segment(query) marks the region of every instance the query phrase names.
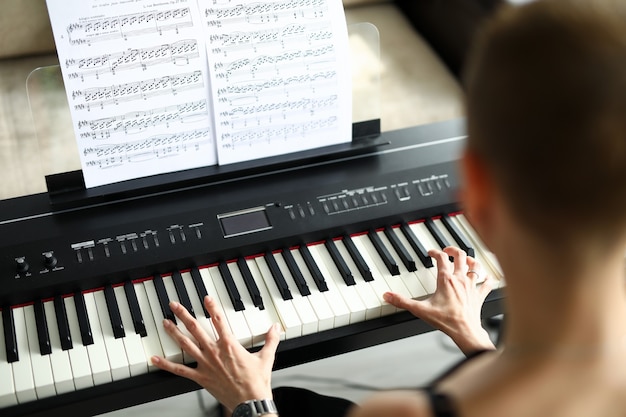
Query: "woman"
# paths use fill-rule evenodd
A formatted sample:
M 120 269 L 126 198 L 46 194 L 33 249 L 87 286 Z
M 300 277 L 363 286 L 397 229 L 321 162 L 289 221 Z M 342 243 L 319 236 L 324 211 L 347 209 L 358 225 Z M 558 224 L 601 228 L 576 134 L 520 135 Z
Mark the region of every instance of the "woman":
M 456 256 L 454 265 L 445 262 L 445 255 L 437 253 L 439 276 L 437 293 L 425 303 L 405 300 L 392 293 L 384 296 L 389 303 L 404 307 L 451 335 L 470 357 L 424 390 L 380 393 L 351 409 L 350 417 L 389 416 L 508 416 L 626 416 L 626 308 L 624 255 L 626 251 L 626 4 L 621 0 L 541 0 L 524 6 L 504 8 L 482 28 L 469 59 L 466 74 L 468 141 L 461 165 L 465 183 L 462 201 L 466 213 L 488 247 L 496 254 L 507 281 L 507 327 L 501 351 L 492 350 L 476 318 L 487 289 L 473 285 L 473 260 L 452 247 L 446 251 Z M 224 329 L 217 344 L 203 339 L 197 349 L 169 323 L 165 325 L 175 339 L 201 363 L 197 371 L 154 358 L 158 367 L 197 380 L 230 410 L 247 399 L 273 398 L 270 386 L 271 365 L 278 340 L 277 329 L 269 330 L 266 345 L 257 355 L 249 354 L 232 340 Z M 193 321 L 178 305 L 173 308 L 198 337 L 203 337 L 193 326 Z M 210 300 L 207 304 L 216 315 L 216 327 L 223 320 Z

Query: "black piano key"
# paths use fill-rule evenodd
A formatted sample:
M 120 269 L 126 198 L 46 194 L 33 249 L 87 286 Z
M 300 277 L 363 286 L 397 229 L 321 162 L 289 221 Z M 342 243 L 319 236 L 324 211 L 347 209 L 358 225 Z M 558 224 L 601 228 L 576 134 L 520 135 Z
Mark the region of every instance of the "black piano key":
M 400 275 L 399 267 L 394 259 L 378 235 L 376 231 L 372 229 L 368 234 L 370 240 L 389 271 L 392 275 Z
M 211 318 L 209 313 L 204 305 L 204 300 L 208 293 L 205 286 L 199 271 L 197 267 L 193 267 L 190 272 L 191 272 L 191 276 L 197 293 L 201 300 L 203 306 L 203 310 L 206 318 Z
M 328 287 L 324 277 L 319 269 L 308 248 L 305 244 L 301 244 L 299 248 L 300 253 L 302 256 L 308 269 L 312 276 L 314 281 L 320 292 L 328 291 Z
M 180 272 L 176 271 L 172 273 L 172 278 L 178 297 L 180 304 L 183 305 L 194 318 L 196 317 L 195 313 L 192 306 L 190 298 L 182 278 Z
M 272 253 L 268 251 L 264 257 L 266 261 L 272 275 L 281 295 L 284 300 L 289 300 L 293 299 L 293 297 L 286 281 Z
M 162 312 L 165 319 L 168 319 L 174 323 L 177 323 L 175 316 L 171 310 L 169 306 L 170 300 L 163 282 L 162 277 L 158 274 L 154 274 L 153 281 L 154 285 Z
M 369 267 L 354 244 L 350 236 L 346 235 L 343 238 L 343 242 L 347 250 L 362 276 L 367 283 L 374 280 L 373 276 Z
M 237 261 L 238 268 L 241 273 L 246 286 L 253 302 L 254 306 L 260 309 L 260 310 L 264 310 L 264 306 L 262 296 L 249 268 L 245 258 L 239 258 Z
M 107 284 L 104 289 L 104 294 L 107 306 L 109 317 L 111 323 L 114 336 L 116 339 L 125 337 L 125 332 L 124 327 L 118 305 L 114 290 L 110 284 Z
M 394 230 L 390 227 L 385 227 L 384 232 L 391 244 L 393 248 L 398 255 L 405 266 L 409 272 L 417 271 L 417 268 L 414 260 L 402 243 L 397 235 Z
M 55 313 L 57 321 L 57 325 L 60 339 L 62 350 L 69 350 L 73 348 L 73 344 L 70 331 L 66 308 L 65 304 L 61 296 L 56 296 L 53 301 Z
M 241 296 L 238 290 L 226 263 L 221 261 L 218 266 L 219 271 L 222 278 L 224 282 L 235 311 L 241 311 L 245 310 L 245 307 L 242 300 L 241 301 Z
M 345 283 L 349 286 L 356 285 L 356 283 L 352 274 L 345 261 L 339 252 L 334 242 L 331 238 L 325 241 L 325 245 L 333 260 Z
M 425 221 L 425 225 L 441 249 L 451 246 L 451 244 L 447 241 L 446 237 L 442 234 L 438 227 L 434 224 L 433 220 L 428 217 Z M 449 255 L 449 260 L 453 263 L 453 257 Z
M 16 334 L 13 313 L 13 311 L 10 307 L 6 306 L 2 308 L 3 327 L 6 353 L 7 361 L 10 363 L 19 361 L 19 356 L 18 351 Z
M 472 245 L 467 237 L 459 230 L 457 226 L 448 215 L 444 215 L 440 218 L 445 227 L 452 236 L 461 249 L 462 249 L 470 256 L 475 257 L 475 251 Z
M 46 316 L 42 300 L 36 300 L 33 305 L 34 309 L 38 338 L 40 350 L 41 355 L 51 354 L 51 345 L 49 335 L 49 331 L 46 320 Z
M 403 233 L 411 246 L 416 253 L 422 263 L 426 268 L 430 268 L 434 266 L 432 259 L 428 254 L 428 252 L 413 232 L 410 227 L 407 223 L 402 223 L 400 227 Z
M 312 294 L 306 282 L 302 273 L 289 249 L 285 249 L 282 253 L 283 253 L 283 257 L 294 280 L 299 291 L 302 296 L 308 296 Z
M 124 284 L 124 290 L 129 307 L 134 328 L 136 333 L 142 337 L 147 337 L 147 332 L 144 321 L 143 316 L 137 297 L 134 285 L 131 281 L 126 281 Z
M 74 299 L 79 326 L 81 335 L 81 339 L 84 346 L 86 346 L 94 344 L 93 336 L 89 320 L 86 306 L 83 293 L 77 290 L 74 295 Z

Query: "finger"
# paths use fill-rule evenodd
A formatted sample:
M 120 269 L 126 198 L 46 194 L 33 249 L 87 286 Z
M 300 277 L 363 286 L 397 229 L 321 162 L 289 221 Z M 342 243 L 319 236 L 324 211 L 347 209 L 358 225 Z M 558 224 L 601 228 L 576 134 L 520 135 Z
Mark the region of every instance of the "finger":
M 467 255 L 464 251 L 459 248 L 450 246 L 443 249 L 446 254 L 453 257 L 454 274 L 460 274 L 465 275 L 468 269 L 467 260 Z
M 213 340 L 199 324 L 195 318 L 190 314 L 184 306 L 177 302 L 173 301 L 169 305 L 174 315 L 182 321 L 186 329 L 201 346 L 208 346 Z
M 266 335 L 265 344 L 259 352 L 260 357 L 264 360 L 271 361 L 269 362 L 273 363 L 275 356 L 276 351 L 280 340 L 280 324 L 276 323 L 271 327 Z
M 437 264 L 437 268 L 439 272 L 450 272 L 452 270 L 448 255 L 444 252 L 440 250 L 436 249 L 432 249 L 428 251 L 430 257 L 435 259 Z
M 487 276 L 485 280 L 480 284 L 479 289 L 479 294 L 482 298 L 484 300 L 487 296 L 495 287 L 496 283 L 496 279 L 490 276 Z
M 479 261 L 472 257 L 467 256 L 467 264 L 469 269 L 467 273 L 468 277 L 472 280 L 477 281 L 481 281 L 483 277 L 482 269 L 482 265 Z
M 424 311 L 423 304 L 420 302 L 406 297 L 400 294 L 392 292 L 387 292 L 383 294 L 384 300 L 390 304 L 394 305 L 396 307 L 409 311 L 416 316 L 420 316 Z
M 151 359 L 152 364 L 158 368 L 188 379 L 195 380 L 194 378 L 197 376 L 197 371 L 194 369 L 185 365 L 172 362 L 164 358 L 157 356 L 152 356 Z
M 226 321 L 222 310 L 215 299 L 212 297 L 207 295 L 204 299 L 205 307 L 210 316 L 217 334 L 217 337 L 220 338 L 228 337 L 232 336 L 230 329 Z
M 202 355 L 202 354 L 197 344 L 190 338 L 181 331 L 172 321 L 166 319 L 163 321 L 163 325 L 166 331 L 178 345 L 181 349 L 192 357 L 197 361 Z

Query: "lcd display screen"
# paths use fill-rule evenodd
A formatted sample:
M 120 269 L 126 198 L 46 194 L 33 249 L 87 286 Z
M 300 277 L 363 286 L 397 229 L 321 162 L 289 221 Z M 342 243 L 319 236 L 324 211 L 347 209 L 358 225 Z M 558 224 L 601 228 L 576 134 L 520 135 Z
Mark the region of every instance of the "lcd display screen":
M 259 231 L 271 229 L 272 228 L 264 208 L 257 208 L 248 210 L 220 215 L 218 217 L 225 237 L 232 237 Z

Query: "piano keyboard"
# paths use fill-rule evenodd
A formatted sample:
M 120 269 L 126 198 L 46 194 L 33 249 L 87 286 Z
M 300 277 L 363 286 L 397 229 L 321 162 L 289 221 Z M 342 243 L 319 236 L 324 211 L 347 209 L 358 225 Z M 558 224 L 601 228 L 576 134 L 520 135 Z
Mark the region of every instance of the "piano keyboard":
M 14 306 L 1 310 L 0 322 L 0 409 L 144 374 L 155 370 L 148 359 L 155 354 L 177 362 L 192 362 L 165 333 L 162 324 L 164 318 L 175 319 L 167 304 L 172 300 L 181 303 L 193 314 L 207 332 L 215 338 L 215 333 L 201 300 L 208 294 L 220 302 L 232 332 L 244 346 L 253 350 L 263 344 L 265 334 L 273 322 L 281 323 L 283 341 L 393 314 L 397 310 L 382 299 L 383 292 L 392 291 L 417 299 L 426 298 L 436 290 L 436 266 L 427 254 L 428 249 L 458 246 L 481 261 L 485 270 L 503 286 L 504 282 L 500 268 L 463 215 L 455 213 L 332 238 L 291 247 L 286 247 L 227 261 L 145 278 Z

